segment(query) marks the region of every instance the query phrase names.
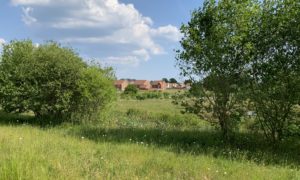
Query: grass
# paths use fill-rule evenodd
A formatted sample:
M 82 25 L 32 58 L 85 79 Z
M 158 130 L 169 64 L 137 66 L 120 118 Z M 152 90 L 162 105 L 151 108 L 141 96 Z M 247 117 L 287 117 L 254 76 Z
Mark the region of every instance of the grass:
M 160 99 L 156 99 L 136 100 L 128 100 L 120 99 L 115 105 L 116 109 L 122 112 L 125 112 L 129 109 L 136 109 L 153 113 L 161 113 L 176 114 L 180 114 L 181 108 L 172 104 L 172 100 Z
M 40 121 L 36 122 L 31 114 L 19 115 L 10 115 L 0 112 L 0 179 L 252 179 L 300 179 L 300 140 L 289 141 L 273 146 L 259 136 L 245 132 L 236 134 L 236 140 L 229 145 L 223 142 L 218 131 L 205 122 L 190 114 L 180 114 L 180 109 L 172 104 L 170 100 L 157 100 L 121 100 L 116 104 L 111 114 L 101 121 L 93 124 L 79 125 L 70 124 L 50 125 Z
M 84 136 L 85 134 L 70 135 L 63 127 L 51 129 L 40 129 L 26 125 L 24 126 L 10 126 L 0 127 L 0 179 L 148 179 L 242 179 L 300 179 L 300 171 L 286 167 L 257 164 L 246 159 L 238 161 L 223 157 L 216 157 L 206 154 L 194 154 L 183 151 L 175 152 L 171 150 L 172 145 L 167 145 L 163 147 L 159 147 L 150 143 L 137 140 L 123 139 L 119 141 L 107 139 L 99 139 L 104 136 L 93 131 Z M 111 135 L 107 132 L 106 137 Z

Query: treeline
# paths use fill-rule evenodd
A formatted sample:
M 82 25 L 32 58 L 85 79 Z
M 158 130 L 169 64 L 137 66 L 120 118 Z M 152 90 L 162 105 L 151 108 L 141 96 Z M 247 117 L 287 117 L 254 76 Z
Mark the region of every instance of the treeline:
M 75 121 L 92 120 L 96 119 L 116 97 L 115 89 L 113 86 L 114 74 L 111 68 L 102 68 L 98 65 L 94 63 L 89 64 L 85 62 L 71 49 L 60 45 L 54 42 L 49 42 L 36 46 L 29 40 L 24 40 L 20 41 L 13 41 L 4 45 L 0 63 L 0 103 L 1 109 L 7 112 L 14 113 L 33 112 L 38 120 L 43 121 L 50 119 L 54 121 Z
M 191 90 L 185 95 L 178 95 L 175 102 L 184 106 L 187 111 L 195 113 L 220 127 L 226 140 L 231 139 L 234 135 L 234 130 L 247 112 L 253 115 L 259 125 L 260 131 L 273 142 L 279 141 L 296 132 L 300 134 L 300 121 L 297 115 L 297 107 L 299 110 L 300 97 L 300 2 L 293 0 L 270 0 L 266 1 L 250 0 L 205 0 L 203 7 L 194 11 L 189 22 L 181 27 L 182 34 L 181 47 L 177 52 L 177 61 L 182 75 L 193 82 Z

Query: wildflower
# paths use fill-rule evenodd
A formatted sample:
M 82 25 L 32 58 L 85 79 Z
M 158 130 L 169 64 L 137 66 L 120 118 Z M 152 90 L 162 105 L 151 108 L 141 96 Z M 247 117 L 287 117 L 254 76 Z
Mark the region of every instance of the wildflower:
M 24 138 L 20 137 L 19 140 L 22 140 Z
M 82 139 L 84 139 L 83 135 L 81 138 Z
M 224 172 L 224 175 L 227 175 L 227 172 Z

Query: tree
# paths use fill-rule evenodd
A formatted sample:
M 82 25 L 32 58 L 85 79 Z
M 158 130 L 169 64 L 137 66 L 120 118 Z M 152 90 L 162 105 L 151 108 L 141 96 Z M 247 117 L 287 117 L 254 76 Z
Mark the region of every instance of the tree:
M 135 85 L 131 84 L 130 84 L 125 88 L 124 93 L 124 94 L 135 95 L 137 94 L 138 90 L 138 89 Z
M 253 28 L 257 27 L 256 23 L 257 11 L 259 6 L 257 2 L 252 0 L 221 0 L 217 2 L 214 0 L 206 0 L 202 9 L 195 10 L 192 14 L 192 18 L 187 24 L 182 26 L 181 30 L 183 37 L 180 42 L 182 49 L 177 51 L 177 58 L 179 67 L 182 75 L 192 81 L 192 87 L 187 96 L 181 96 L 181 104 L 186 107 L 186 111 L 193 112 L 213 123 L 218 124 L 222 131 L 223 136 L 226 140 L 230 139 L 230 135 L 243 113 L 241 106 L 241 96 L 246 77 L 245 69 L 250 57 L 252 46 L 249 34 Z
M 192 84 L 192 80 L 188 79 L 184 81 L 184 83 L 185 85 L 190 84 Z
M 251 78 L 251 100 L 253 101 L 257 115 L 257 118 L 267 138 L 273 141 L 280 141 L 288 132 L 288 128 L 295 120 L 293 113 L 293 107 L 297 104 L 299 104 L 300 94 L 300 30 L 300 5 L 298 1 L 288 0 L 273 0 L 269 1 L 263 1 L 262 8 L 262 12 L 259 20 L 257 24 L 260 26 L 259 31 L 253 32 L 252 36 L 255 43 L 255 50 L 253 59 L 251 62 L 251 70 L 250 74 Z
M 73 114 L 80 112 L 85 113 L 86 108 L 81 109 L 83 104 L 97 104 L 97 107 L 103 107 L 112 99 L 113 93 L 113 87 L 112 78 L 107 76 L 101 71 L 105 71 L 100 68 L 96 70 L 84 63 L 80 57 L 70 48 L 65 48 L 54 42 L 49 42 L 36 48 L 30 40 L 14 41 L 4 46 L 3 50 L 2 59 L 0 66 L 0 102 L 3 109 L 8 112 L 14 112 L 18 113 L 31 111 L 40 119 L 44 118 L 69 119 Z M 94 113 L 98 109 L 95 105 Z M 98 81 L 93 81 L 95 79 Z
M 166 78 L 162 78 L 162 82 L 163 81 L 167 83 L 170 81 Z
M 170 78 L 169 81 L 169 83 L 177 83 L 177 80 L 174 78 Z

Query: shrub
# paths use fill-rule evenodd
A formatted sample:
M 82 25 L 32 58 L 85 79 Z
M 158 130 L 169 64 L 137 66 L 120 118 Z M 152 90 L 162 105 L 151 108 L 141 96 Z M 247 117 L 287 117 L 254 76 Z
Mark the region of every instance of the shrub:
M 124 91 L 124 94 L 135 95 L 137 94 L 138 90 L 138 89 L 135 85 L 131 84 L 127 86 Z
M 18 113 L 32 111 L 38 118 L 42 118 L 70 119 L 73 114 L 84 114 L 94 112 L 106 106 L 112 100 L 113 92 L 113 87 L 112 79 L 108 70 L 102 70 L 101 68 L 89 67 L 71 48 L 65 48 L 54 42 L 49 42 L 36 48 L 30 40 L 23 41 L 13 41 L 3 47 L 2 59 L 0 65 L 0 102 L 3 109 L 7 112 L 14 112 Z

